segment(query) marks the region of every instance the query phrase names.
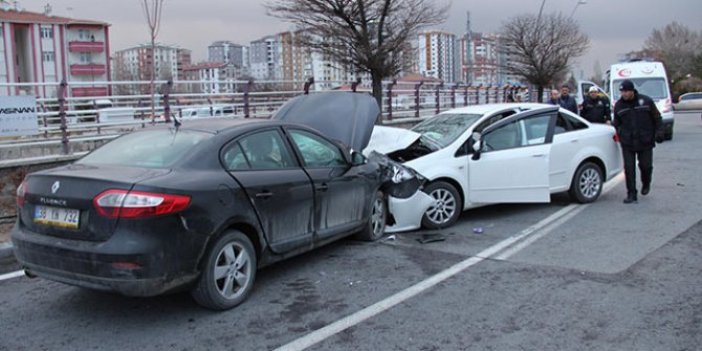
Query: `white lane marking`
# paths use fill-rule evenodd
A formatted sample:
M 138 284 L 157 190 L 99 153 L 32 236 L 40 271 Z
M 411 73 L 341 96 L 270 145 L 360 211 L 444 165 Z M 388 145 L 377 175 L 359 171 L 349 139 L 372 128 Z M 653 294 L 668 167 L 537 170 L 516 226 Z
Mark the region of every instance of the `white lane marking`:
M 476 264 L 481 262 L 502 251 L 530 235 L 548 227 L 555 228 L 552 224 L 563 223 L 560 219 L 564 217 L 570 218 L 581 211 L 575 211 L 588 206 L 571 204 L 535 224 L 523 230 L 518 234 L 510 237 L 482 251 L 476 255 L 458 263 L 451 267 L 414 285 L 372 305 L 356 312 L 275 349 L 274 351 L 294 351 L 303 350 L 385 311 L 425 291 Z M 606 184 L 603 189 L 603 193 L 608 192 L 624 179 L 621 175 Z
M 7 280 L 19 277 L 24 276 L 24 271 L 16 271 L 9 273 L 0 275 L 0 281 Z

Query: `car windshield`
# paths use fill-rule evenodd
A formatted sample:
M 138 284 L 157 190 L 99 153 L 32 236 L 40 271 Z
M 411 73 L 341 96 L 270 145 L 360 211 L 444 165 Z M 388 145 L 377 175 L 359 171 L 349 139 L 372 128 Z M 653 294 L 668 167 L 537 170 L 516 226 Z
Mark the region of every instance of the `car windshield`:
M 442 148 L 446 147 L 454 141 L 470 127 L 474 123 L 482 116 L 479 114 L 473 114 L 445 113 L 433 117 L 417 125 L 410 130 L 422 134 L 423 137 L 438 145 Z
M 668 88 L 666 85 L 666 81 L 662 78 L 634 78 L 630 79 L 634 84 L 637 91 L 641 94 L 646 95 L 655 100 L 658 100 L 668 98 Z M 617 101 L 620 97 L 620 93 L 618 89 L 619 86 L 624 80 L 615 80 L 613 86 L 616 87 L 613 93 L 613 101 Z
M 203 132 L 170 128 L 165 130 L 155 130 L 131 133 L 116 139 L 95 150 L 77 162 L 83 164 L 102 164 L 154 168 L 169 168 L 194 146 L 213 135 Z

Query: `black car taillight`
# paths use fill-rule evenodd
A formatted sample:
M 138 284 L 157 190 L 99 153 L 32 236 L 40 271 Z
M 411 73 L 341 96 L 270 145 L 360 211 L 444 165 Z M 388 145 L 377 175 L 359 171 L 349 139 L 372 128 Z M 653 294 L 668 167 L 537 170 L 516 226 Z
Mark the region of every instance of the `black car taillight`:
M 16 194 L 16 202 L 18 207 L 21 208 L 24 206 L 25 200 L 25 196 L 27 187 L 27 183 L 24 179 L 21 184 L 18 186 Z
M 191 196 L 155 193 L 121 190 L 122 189 L 111 189 L 103 192 L 94 198 L 93 202 L 96 210 L 102 216 L 110 218 L 142 218 L 166 215 L 179 212 L 187 208 L 190 202 Z

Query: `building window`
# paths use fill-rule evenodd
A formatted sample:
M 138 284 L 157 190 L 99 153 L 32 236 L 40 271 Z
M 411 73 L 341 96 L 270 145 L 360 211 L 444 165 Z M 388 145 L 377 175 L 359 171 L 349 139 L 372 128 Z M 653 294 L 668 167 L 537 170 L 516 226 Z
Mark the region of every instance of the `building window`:
M 83 63 L 90 63 L 92 62 L 92 58 L 91 53 L 80 53 L 80 62 Z
M 54 62 L 55 60 L 55 56 L 54 52 L 43 52 L 43 62 Z
M 85 41 L 89 40 L 91 36 L 89 30 L 85 29 L 79 29 L 78 31 L 78 35 L 80 40 L 85 40 Z
M 40 28 L 41 38 L 44 39 L 52 39 L 53 37 L 53 28 L 51 27 L 47 27 L 43 26 Z

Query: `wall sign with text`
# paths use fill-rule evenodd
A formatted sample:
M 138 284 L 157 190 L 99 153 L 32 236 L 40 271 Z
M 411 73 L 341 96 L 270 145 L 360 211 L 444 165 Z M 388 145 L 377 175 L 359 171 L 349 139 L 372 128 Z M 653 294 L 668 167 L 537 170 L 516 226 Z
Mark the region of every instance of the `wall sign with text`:
M 18 136 L 38 134 L 37 110 L 36 105 L 36 98 L 33 96 L 0 96 L 0 137 L 5 136 Z

